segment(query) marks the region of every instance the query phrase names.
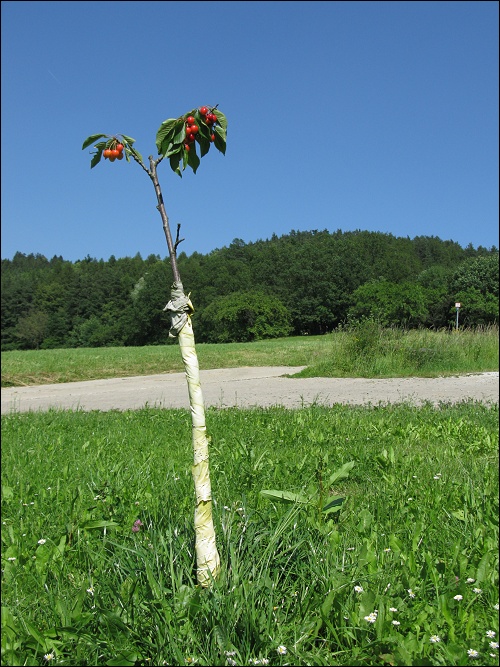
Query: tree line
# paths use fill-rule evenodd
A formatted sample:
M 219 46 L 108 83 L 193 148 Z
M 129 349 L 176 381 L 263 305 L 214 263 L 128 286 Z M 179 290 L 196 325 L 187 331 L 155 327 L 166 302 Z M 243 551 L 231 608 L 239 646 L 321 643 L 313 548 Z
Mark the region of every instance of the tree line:
M 499 249 L 467 246 L 433 236 L 401 237 L 379 232 L 299 231 L 249 243 L 236 238 L 229 246 L 207 253 L 179 254 L 178 265 L 186 292 L 190 292 L 194 307 L 193 323 L 197 342 L 237 342 L 282 336 L 323 334 L 364 318 L 374 318 L 384 326 L 441 328 L 455 325 L 455 302 L 461 302 L 460 322 L 463 327 L 498 323 Z M 172 277 L 169 258 L 157 255 L 102 259 L 87 257 L 74 263 L 56 255 L 49 260 L 44 255 L 16 253 L 12 260 L 2 258 L 1 350 L 77 347 L 130 346 L 168 343 L 169 318 L 163 310 L 169 298 Z

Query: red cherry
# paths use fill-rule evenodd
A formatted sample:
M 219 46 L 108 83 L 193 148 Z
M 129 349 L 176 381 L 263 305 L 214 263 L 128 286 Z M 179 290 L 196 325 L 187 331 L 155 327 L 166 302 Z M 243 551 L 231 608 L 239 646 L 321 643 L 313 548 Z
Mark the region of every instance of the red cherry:
M 123 144 L 119 143 L 118 143 L 115 148 L 121 153 L 122 151 L 123 153 L 124 148 Z
M 187 152 L 191 151 L 190 150 L 190 148 L 189 144 L 184 144 L 184 147 Z
M 123 152 L 119 152 L 119 153 L 116 159 L 121 160 L 122 160 L 124 156 Z
M 197 134 L 199 130 L 199 127 L 196 125 L 192 125 L 189 131 L 192 134 Z
M 187 125 L 193 125 L 195 122 L 195 118 L 193 116 L 189 116 L 186 120 Z
M 214 142 L 215 138 L 215 136 L 213 133 L 211 136 L 211 142 Z
M 193 133 L 190 133 L 188 136 L 189 141 L 192 142 L 195 140 L 195 136 L 197 136 Z
M 206 115 L 208 111 L 208 108 L 204 106 L 202 106 L 199 110 L 201 115 Z

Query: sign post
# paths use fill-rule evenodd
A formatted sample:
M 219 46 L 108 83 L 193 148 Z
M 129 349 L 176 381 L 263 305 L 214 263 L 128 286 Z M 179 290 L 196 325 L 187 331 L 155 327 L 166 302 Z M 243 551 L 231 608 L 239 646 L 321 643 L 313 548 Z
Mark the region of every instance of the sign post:
M 455 303 L 456 313 L 456 328 L 457 332 L 459 328 L 459 312 L 461 305 L 460 301 Z

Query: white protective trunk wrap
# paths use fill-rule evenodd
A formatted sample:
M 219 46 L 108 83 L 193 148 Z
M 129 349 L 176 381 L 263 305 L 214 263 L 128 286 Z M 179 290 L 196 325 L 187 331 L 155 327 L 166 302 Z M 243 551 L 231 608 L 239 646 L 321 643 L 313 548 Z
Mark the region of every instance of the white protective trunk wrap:
M 209 471 L 209 462 L 208 441 L 206 431 L 204 403 L 200 382 L 198 361 L 196 353 L 194 336 L 190 316 L 178 334 L 179 343 L 187 379 L 192 420 L 192 431 L 194 454 L 194 464 L 192 468 L 196 499 L 194 522 L 196 541 L 197 576 L 199 584 L 206 587 L 210 585 L 212 576 L 216 580 L 220 570 L 220 560 L 216 545 L 215 533 L 212 515 L 212 501 Z

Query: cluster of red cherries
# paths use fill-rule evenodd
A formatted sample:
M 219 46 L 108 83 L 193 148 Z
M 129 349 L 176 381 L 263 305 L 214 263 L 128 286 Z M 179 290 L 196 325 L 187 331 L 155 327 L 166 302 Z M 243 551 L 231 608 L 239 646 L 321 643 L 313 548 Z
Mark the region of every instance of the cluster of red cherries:
M 103 155 L 105 159 L 109 159 L 113 163 L 116 159 L 120 160 L 123 159 L 123 152 L 124 148 L 123 144 L 119 143 L 115 143 L 112 148 L 108 148 L 103 151 Z
M 186 139 L 185 148 L 188 152 L 190 149 L 190 145 L 195 141 L 197 133 L 199 132 L 199 128 L 194 117 L 189 115 L 186 120 Z M 217 121 L 217 116 L 211 112 L 203 105 L 199 110 L 201 116 L 206 125 L 207 125 L 211 130 Z M 213 142 L 216 136 L 212 133 L 211 136 L 211 141 Z

